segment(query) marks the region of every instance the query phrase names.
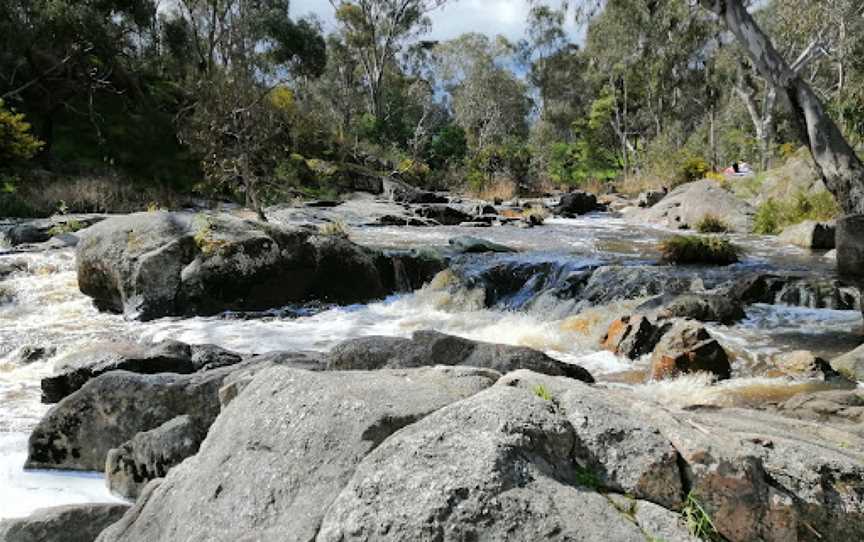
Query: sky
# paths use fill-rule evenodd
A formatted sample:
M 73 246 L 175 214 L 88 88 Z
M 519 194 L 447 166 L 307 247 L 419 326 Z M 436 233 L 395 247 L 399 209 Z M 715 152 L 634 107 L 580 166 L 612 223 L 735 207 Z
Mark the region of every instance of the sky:
M 524 37 L 529 6 L 528 0 L 451 0 L 444 7 L 432 13 L 432 31 L 422 39 L 437 40 L 448 40 L 468 32 L 477 32 L 493 35 L 501 34 L 514 41 Z M 325 31 L 332 31 L 335 27 L 332 7 L 329 0 L 292 0 L 291 5 L 292 17 L 298 18 L 313 12 L 323 22 Z M 569 29 L 575 36 L 576 30 L 575 23 L 570 22 Z

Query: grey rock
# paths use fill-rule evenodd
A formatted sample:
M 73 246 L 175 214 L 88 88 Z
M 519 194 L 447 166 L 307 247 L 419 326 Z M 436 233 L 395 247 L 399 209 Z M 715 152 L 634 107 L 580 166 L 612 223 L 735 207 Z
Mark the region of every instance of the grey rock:
M 516 371 L 503 377 L 496 385 L 519 387 L 531 393 L 541 386 L 571 424 L 576 437 L 572 455 L 584 471 L 592 473 L 597 479 L 597 483 L 605 489 L 653 502 L 671 509 L 682 508 L 685 493 L 679 468 L 677 451 L 665 437 L 636 409 L 628 408 L 629 398 L 625 395 L 560 378 L 541 375 L 528 371 Z
M 653 351 L 662 336 L 668 330 L 669 324 L 659 326 L 652 322 L 648 317 L 637 315 L 635 316 L 624 316 L 612 322 L 601 340 L 600 346 L 605 350 L 611 351 L 617 355 L 624 356 L 634 360 Z
M 442 225 L 458 225 L 464 222 L 471 222 L 473 218 L 472 215 L 456 207 L 445 204 L 432 204 L 419 207 L 414 212 L 419 216 L 428 219 L 434 220 Z
M 394 276 L 393 261 L 378 251 L 361 247 L 342 237 L 320 235 L 301 228 L 290 228 L 220 215 L 157 212 L 134 214 L 107 220 L 87 230 L 76 249 L 79 288 L 95 302 L 100 309 L 123 313 L 127 318 L 144 320 L 171 315 L 213 314 L 227 310 L 261 310 L 312 300 L 336 303 L 353 303 L 384 297 L 397 286 L 386 278 Z
M 654 503 L 616 494 L 606 495 L 617 509 L 628 515 L 637 523 L 649 542 L 657 541 L 668 542 L 699 542 L 700 538 L 691 535 L 683 518 L 680 513 L 668 509 Z
M 449 239 L 449 244 L 455 251 L 462 254 L 475 253 L 484 253 L 488 252 L 499 253 L 512 253 L 517 251 L 504 245 L 476 237 L 468 236 L 460 236 Z
M 697 223 L 707 215 L 720 216 L 735 232 L 750 233 L 755 210 L 751 205 L 724 189 L 713 180 L 703 180 L 682 185 L 671 191 L 666 197 L 649 209 L 633 215 L 636 220 L 657 223 L 671 228 L 686 229 L 695 229 Z
M 56 355 L 57 350 L 54 346 L 23 345 L 14 351 L 10 357 L 13 364 L 20 365 L 24 365 L 48 359 Z
M 797 351 L 789 352 L 774 356 L 774 366 L 783 373 L 789 376 L 811 380 L 820 380 L 824 381 L 842 379 L 841 375 L 831 367 L 830 363 L 824 359 L 815 355 L 811 351 Z
M 827 278 L 819 278 L 789 275 L 756 274 L 736 280 L 731 288 L 727 288 L 727 295 L 737 298 L 747 304 L 756 303 L 781 304 L 814 308 L 826 308 L 838 310 L 858 310 L 861 306 L 861 293 L 855 285 L 846 281 Z
M 136 499 L 145 485 L 151 480 L 165 477 L 169 470 L 196 453 L 207 432 L 206 428 L 195 418 L 188 415 L 183 415 L 173 419 L 152 430 L 139 433 L 129 441 L 109 451 L 106 459 L 105 474 L 108 486 L 111 491 L 129 499 Z
M 145 375 L 122 371 L 112 371 L 90 380 L 79 389 L 53 406 L 34 429 L 30 436 L 26 468 L 103 471 L 108 452 L 134 437 L 137 433 L 153 429 L 178 416 L 188 414 L 197 418 L 203 426 L 208 427 L 219 413 L 220 406 L 218 393 L 224 379 L 235 368 L 230 367 L 189 375 L 167 374 Z
M 470 396 L 491 385 L 500 376 L 491 371 L 457 368 L 429 368 L 401 371 L 319 373 L 285 368 L 273 368 L 263 371 L 224 409 L 196 455 L 171 470 L 162 483 L 148 487 L 124 519 L 101 534 L 100 542 L 120 541 L 209 540 L 233 541 L 251 536 L 260 541 L 313 540 L 328 508 L 350 478 L 359 462 L 393 433 L 448 404 Z
M 851 380 L 860 382 L 864 382 L 864 345 L 858 348 L 834 359 L 830 363 L 832 368 Z
M 798 246 L 803 248 L 827 250 L 834 249 L 835 245 L 836 225 L 832 223 L 828 223 L 812 221 L 806 221 L 799 224 L 791 226 L 783 230 L 779 237 L 780 241 Z
M 845 423 L 855 425 L 864 423 L 864 389 L 854 389 L 823 391 L 799 394 L 778 405 L 778 410 L 785 416 L 806 420 L 839 424 Z
M 104 504 L 86 504 L 61 506 L 41 509 L 24 518 L 7 519 L 0 522 L 0 542 L 93 542 L 104 528 L 120 519 L 130 505 L 117 503 Z
M 191 360 L 191 350 L 188 345 L 174 341 L 167 341 L 151 346 L 119 341 L 98 343 L 82 350 L 77 350 L 55 361 L 55 374 L 41 380 L 42 403 L 56 403 L 79 389 L 89 380 L 110 371 L 121 370 L 144 374 L 170 373 L 187 374 L 195 371 L 195 367 Z
M 645 536 L 639 527 L 602 495 L 579 483 L 578 469 L 570 457 L 575 441 L 571 425 L 554 404 L 525 391 L 497 385 L 466 400 L 455 403 L 394 434 L 363 460 L 351 479 L 327 511 L 316 539 L 320 542 L 363 540 L 490 540 L 645 541 Z
M 416 331 L 410 340 L 388 337 L 367 337 L 345 341 L 333 348 L 328 358 L 328 369 L 335 370 L 398 368 L 406 368 L 441 365 L 478 367 L 491 369 L 503 373 L 519 369 L 527 369 L 546 374 L 565 376 L 592 383 L 594 378 L 582 367 L 557 360 L 530 348 L 474 341 L 433 331 Z
M 467 228 L 487 228 L 492 226 L 491 222 L 481 221 L 472 221 L 470 222 L 463 222 L 457 225 L 460 227 Z
M 649 208 L 654 206 L 665 198 L 667 194 L 667 190 L 650 190 L 641 193 L 638 197 L 637 204 L 640 208 Z

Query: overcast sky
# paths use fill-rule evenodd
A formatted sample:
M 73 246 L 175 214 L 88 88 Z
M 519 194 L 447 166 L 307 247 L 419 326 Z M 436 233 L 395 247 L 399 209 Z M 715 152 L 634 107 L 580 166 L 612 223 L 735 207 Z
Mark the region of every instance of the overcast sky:
M 431 14 L 433 23 L 432 30 L 424 39 L 437 40 L 447 40 L 468 32 L 477 32 L 493 35 L 502 34 L 515 41 L 524 37 L 529 4 L 528 0 L 451 0 L 447 5 Z M 292 0 L 291 6 L 292 16 L 298 18 L 311 13 L 315 14 L 323 21 L 325 31 L 334 30 L 333 10 L 328 0 Z M 575 24 L 571 23 L 568 29 L 575 34 Z

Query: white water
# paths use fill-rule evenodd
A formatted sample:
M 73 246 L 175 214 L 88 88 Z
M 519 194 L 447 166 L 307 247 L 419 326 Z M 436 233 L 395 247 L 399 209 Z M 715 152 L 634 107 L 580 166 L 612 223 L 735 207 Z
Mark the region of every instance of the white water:
M 150 341 L 172 338 L 191 343 L 211 343 L 242 352 L 260 353 L 277 350 L 326 350 L 343 339 L 372 335 L 408 336 L 416 330 L 431 329 L 479 340 L 535 347 L 559 359 L 580 364 L 597 376 L 645 368 L 646 359 L 634 363 L 597 350 L 598 341 L 611 320 L 632 310 L 639 300 L 591 309 L 562 319 L 538 312 L 510 312 L 483 308 L 482 293 L 455 289 L 444 275 L 418 292 L 366 305 L 337 308 L 295 319 L 271 318 L 256 320 L 213 318 L 165 319 L 144 324 L 126 322 L 118 316 L 99 313 L 77 289 L 72 251 L 0 257 L 24 261 L 26 269 L 1 281 L 0 287 L 13 296 L 13 302 L 0 304 L 0 518 L 25 515 L 42 506 L 111 499 L 100 476 L 67 473 L 23 472 L 27 435 L 49 407 L 39 403 L 39 379 L 52 372 L 52 361 L 67 352 L 99 340 L 117 338 Z M 761 377 L 756 370 L 767 357 L 781 350 L 808 348 L 807 344 L 825 344 L 827 352 L 839 336 L 843 345 L 859 341 L 860 313 L 765 306 L 749 307 L 749 320 L 737 327 L 714 326 L 711 331 L 739 357 L 734 381 L 717 385 L 702 377 L 686 377 L 670 382 L 637 385 L 633 389 L 643 397 L 678 406 L 697 403 L 733 404 L 768 387 L 796 389 L 801 383 Z M 656 241 L 669 233 L 656 228 L 643 228 L 612 218 L 595 216 L 572 220 L 552 220 L 548 226 L 531 230 L 492 228 L 477 231 L 457 228 L 361 228 L 352 234 L 355 241 L 384 247 L 443 246 L 453 235 L 475 235 L 526 250 L 552 251 L 563 258 L 656 259 Z M 796 268 L 820 266 L 818 257 L 778 246 L 774 240 L 740 238 L 752 255 L 745 265 L 773 264 Z M 16 350 L 25 345 L 58 347 L 55 358 L 26 365 L 12 363 Z

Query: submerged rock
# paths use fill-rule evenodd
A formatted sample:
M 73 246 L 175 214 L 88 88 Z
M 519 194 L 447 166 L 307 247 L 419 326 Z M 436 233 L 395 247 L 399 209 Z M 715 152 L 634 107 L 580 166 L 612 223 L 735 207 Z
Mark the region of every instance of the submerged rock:
M 39 509 L 29 516 L 24 518 L 7 519 L 0 522 L 0 542 L 93 542 L 104 528 L 120 519 L 129 508 L 128 504 L 115 503 L 105 504 L 86 504 L 70 505 Z
M 362 459 L 396 431 L 455 401 L 466 398 L 490 386 L 498 377 L 496 372 L 467 368 L 429 368 L 395 371 L 317 373 L 277 367 L 261 372 L 226 408 L 212 427 L 198 454 L 171 470 L 162 483 L 147 489 L 131 511 L 119 522 L 102 533 L 100 541 L 231 540 L 243 539 L 251 534 L 259 541 L 314 540 L 329 506 L 349 480 Z
M 678 321 L 665 333 L 658 343 L 652 356 L 651 376 L 653 380 L 660 380 L 688 373 L 703 372 L 711 373 L 720 379 L 727 379 L 731 377 L 731 368 L 728 355 L 719 342 L 710 335 L 705 328 L 693 322 L 685 321 Z
M 316 234 L 301 228 L 288 228 L 221 215 L 157 212 L 135 214 L 109 219 L 89 229 L 77 247 L 78 280 L 81 291 L 92 298 L 100 309 L 123 313 L 127 318 L 144 320 L 171 315 L 213 314 L 226 310 L 262 310 L 310 300 L 338 303 L 354 303 L 383 297 L 397 288 L 385 278 L 394 276 L 393 263 L 380 252 L 359 246 L 342 237 Z
M 822 222 L 810 221 L 807 221 L 791 226 L 785 229 L 779 236 L 780 241 L 798 246 L 804 248 L 813 249 L 830 250 L 835 248 L 835 242 L 836 228 L 835 224 Z
M 590 373 L 580 366 L 559 361 L 531 348 L 474 341 L 433 331 L 416 331 L 410 339 L 371 336 L 345 341 L 333 348 L 329 354 L 327 367 L 331 370 L 362 370 L 408 368 L 439 365 L 481 367 L 504 373 L 519 369 L 527 369 L 546 374 L 566 376 L 587 382 L 595 381 Z
M 469 236 L 460 236 L 449 239 L 449 244 L 455 251 L 462 254 L 494 252 L 495 253 L 512 253 L 516 251 L 510 247 L 480 238 Z

